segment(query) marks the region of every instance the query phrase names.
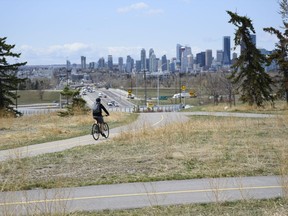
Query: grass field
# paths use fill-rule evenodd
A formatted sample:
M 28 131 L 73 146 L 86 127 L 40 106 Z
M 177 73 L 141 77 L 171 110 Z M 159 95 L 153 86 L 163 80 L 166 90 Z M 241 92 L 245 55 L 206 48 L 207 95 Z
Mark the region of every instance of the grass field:
M 90 112 L 84 115 L 78 115 L 67 117 L 59 117 L 57 111 L 48 115 L 42 115 L 24 116 L 20 118 L 5 118 L 1 119 L 0 124 L 0 150 L 10 149 L 34 144 L 63 139 L 90 134 L 91 126 L 94 121 L 92 117 Z M 137 118 L 137 114 L 129 115 L 125 113 L 111 113 L 111 115 L 106 119 L 109 124 L 110 128 L 113 128 L 121 125 L 128 124 L 135 120 Z
M 288 158 L 288 137 L 287 132 L 288 118 L 285 114 L 276 118 L 261 119 L 203 116 L 193 116 L 187 124 L 179 123 L 156 129 L 147 128 L 142 131 L 123 133 L 107 142 L 94 145 L 78 147 L 61 152 L 43 155 L 35 157 L 0 163 L 2 168 L 0 174 L 5 179 L 17 179 L 27 171 L 27 179 L 19 185 L 20 189 L 43 188 L 59 187 L 58 182 L 64 187 L 101 184 L 147 181 L 169 180 L 214 177 L 248 176 L 259 175 L 279 175 L 282 167 L 287 165 L 285 158 Z M 59 131 L 71 130 L 60 127 L 52 130 L 53 134 L 46 132 L 48 136 L 55 136 Z M 80 124 L 79 119 L 69 119 L 70 129 L 76 124 Z M 4 186 L 10 191 L 16 184 L 11 181 Z M 43 123 L 43 127 L 49 128 L 51 124 L 45 124 L 46 120 L 43 116 L 38 122 Z M 30 126 L 23 130 L 30 130 Z M 19 171 L 23 169 L 19 174 L 15 169 Z M 12 129 L 7 128 L 6 132 Z M 50 131 L 46 129 L 40 131 Z
M 47 91 L 49 90 L 44 91 L 43 98 L 41 101 L 40 95 L 40 91 L 36 90 L 21 90 L 17 92 L 18 96 L 19 94 L 18 105 L 32 104 L 39 103 L 51 103 L 54 101 L 59 101 L 60 97 L 60 91 Z
M 184 205 L 162 206 L 158 206 L 146 208 L 125 210 L 108 210 L 97 212 L 81 212 L 73 214 L 73 216 L 137 216 L 141 215 L 146 216 L 210 216 L 271 216 L 287 216 L 288 204 L 287 200 L 279 199 L 272 199 L 270 200 L 250 200 L 235 202 L 216 203 L 210 204 L 198 204 Z
M 279 104 L 275 109 L 257 110 L 257 112 L 269 112 L 279 114 L 274 118 L 257 119 L 253 118 L 218 117 L 208 116 L 191 116 L 189 123 L 176 123 L 158 129 L 148 128 L 138 132 L 126 132 L 104 143 L 93 145 L 78 147 L 61 152 L 42 155 L 36 157 L 0 162 L 0 190 L 23 190 L 37 188 L 55 188 L 129 182 L 139 182 L 214 177 L 273 175 L 288 176 L 288 119 L 287 110 L 284 104 Z M 6 148 L 21 145 L 25 145 L 53 138 L 58 135 L 82 133 L 90 129 L 91 121 L 90 115 L 86 117 L 61 118 L 56 116 L 34 116 L 16 119 L 0 120 L 0 145 Z M 163 207 L 158 207 L 120 211 L 106 211 L 94 213 L 81 212 L 74 215 L 287 215 L 288 207 L 287 198 L 270 200 L 196 205 L 186 205 Z M 127 118 L 126 114 L 111 116 L 111 125 L 115 120 L 115 126 Z M 201 108 L 213 111 L 211 107 L 206 106 Z M 246 111 L 243 107 L 237 107 L 236 110 Z M 31 132 L 35 133 L 34 141 L 32 141 Z M 40 132 L 36 132 L 36 128 L 40 128 Z M 17 137 L 13 140 L 15 133 Z M 64 128 L 64 124 L 69 126 Z

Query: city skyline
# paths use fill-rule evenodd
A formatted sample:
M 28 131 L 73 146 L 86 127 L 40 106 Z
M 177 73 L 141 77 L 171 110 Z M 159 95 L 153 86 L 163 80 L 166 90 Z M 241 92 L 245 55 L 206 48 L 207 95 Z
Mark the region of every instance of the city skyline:
M 194 58 L 197 53 L 212 49 L 212 54 L 215 59 L 217 50 L 223 50 L 223 36 L 231 36 L 231 48 L 235 47 L 233 43 L 235 27 L 229 23 L 229 17 L 226 11 L 230 10 L 251 19 L 255 28 L 257 37 L 257 47 L 272 50 L 277 42 L 277 38 L 263 31 L 264 27 L 273 27 L 278 28 L 283 24 L 279 13 L 279 5 L 277 0 L 221 0 L 217 1 L 207 0 L 200 1 L 192 0 L 158 0 L 136 1 L 126 0 L 116 1 L 110 0 L 106 1 L 78 0 L 72 1 L 64 0 L 58 1 L 54 0 L 46 1 L 29 0 L 25 1 L 17 0 L 0 0 L 4 9 L 0 16 L 5 22 L 1 23 L 1 37 L 7 37 L 7 43 L 16 45 L 15 50 L 21 53 L 20 61 L 28 61 L 29 65 L 65 64 L 66 60 L 79 64 L 81 56 L 86 56 L 88 62 L 96 62 L 103 56 L 106 60 L 108 55 L 113 56 L 113 62 L 117 62 L 119 57 L 125 58 L 129 55 L 136 60 L 140 59 L 140 53 L 143 48 L 147 51 L 152 48 L 158 59 L 166 54 L 168 60 L 176 56 L 176 44 L 190 47 Z

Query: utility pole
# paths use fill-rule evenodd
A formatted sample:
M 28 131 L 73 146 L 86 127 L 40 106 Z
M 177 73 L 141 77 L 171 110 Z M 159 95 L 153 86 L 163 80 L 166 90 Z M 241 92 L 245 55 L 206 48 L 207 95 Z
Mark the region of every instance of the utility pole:
M 146 74 L 146 69 L 144 69 L 144 94 L 145 106 L 147 106 L 147 89 Z

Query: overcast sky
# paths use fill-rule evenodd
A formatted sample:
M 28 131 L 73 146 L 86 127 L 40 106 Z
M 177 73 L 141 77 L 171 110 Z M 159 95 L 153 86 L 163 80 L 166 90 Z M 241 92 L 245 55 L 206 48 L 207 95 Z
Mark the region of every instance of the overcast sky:
M 252 19 L 257 34 L 257 47 L 272 50 L 277 42 L 276 37 L 263 31 L 263 27 L 272 27 L 279 28 L 282 24 L 281 17 L 278 13 L 279 9 L 278 0 L 138 0 L 14 0 L 0 0 L 1 6 L 0 21 L 0 37 L 7 37 L 6 43 L 17 45 L 14 51 L 22 53 L 20 61 L 28 61 L 28 65 L 45 64 L 65 64 L 67 59 L 74 63 L 80 63 L 80 55 L 86 56 L 88 62 L 97 62 L 99 58 L 103 57 L 107 60 L 109 54 L 113 55 L 113 62 L 118 63 L 118 57 L 123 57 L 125 62 L 128 54 L 136 60 L 140 59 L 140 52 L 143 47 L 147 52 L 153 47 L 156 57 L 160 57 L 166 53 L 168 60 L 176 56 L 176 43 L 191 46 L 193 55 L 211 48 L 215 57 L 217 50 L 222 49 L 223 43 L 223 36 L 231 36 L 231 47 L 233 47 L 233 42 L 235 27 L 228 22 L 230 17 L 225 11 L 229 10 L 242 16 L 246 16 Z

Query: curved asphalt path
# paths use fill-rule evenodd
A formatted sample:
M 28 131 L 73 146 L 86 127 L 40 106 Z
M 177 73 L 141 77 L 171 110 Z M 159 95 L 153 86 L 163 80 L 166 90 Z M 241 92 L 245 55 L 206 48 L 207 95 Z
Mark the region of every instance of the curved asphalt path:
M 265 177 L 260 177 L 225 178 L 209 179 L 198 179 L 178 181 L 166 181 L 143 183 L 134 183 L 110 185 L 103 185 L 84 187 L 58 189 L 22 191 L 12 192 L 0 193 L 0 213 L 7 213 L 26 214 L 30 212 L 37 213 L 65 212 L 82 211 L 87 211 L 111 209 L 136 208 L 157 205 L 163 205 L 228 201 L 244 199 L 259 199 L 277 197 L 282 196 L 282 179 L 277 176 L 271 176 Z M 218 113 L 194 112 L 192 113 L 149 113 L 141 114 L 138 120 L 130 125 L 112 129 L 110 132 L 111 137 L 115 136 L 125 130 L 140 130 L 144 127 L 158 127 L 178 121 L 184 122 L 188 120 L 190 115 L 205 115 L 267 118 L 272 116 L 263 114 L 223 113 Z M 28 157 L 46 153 L 61 151 L 76 146 L 83 145 L 96 144 L 105 140 L 94 141 L 91 135 L 87 135 L 81 137 L 35 145 L 17 149 L 4 151 L 0 151 L 0 160 L 2 161 L 12 157 Z

